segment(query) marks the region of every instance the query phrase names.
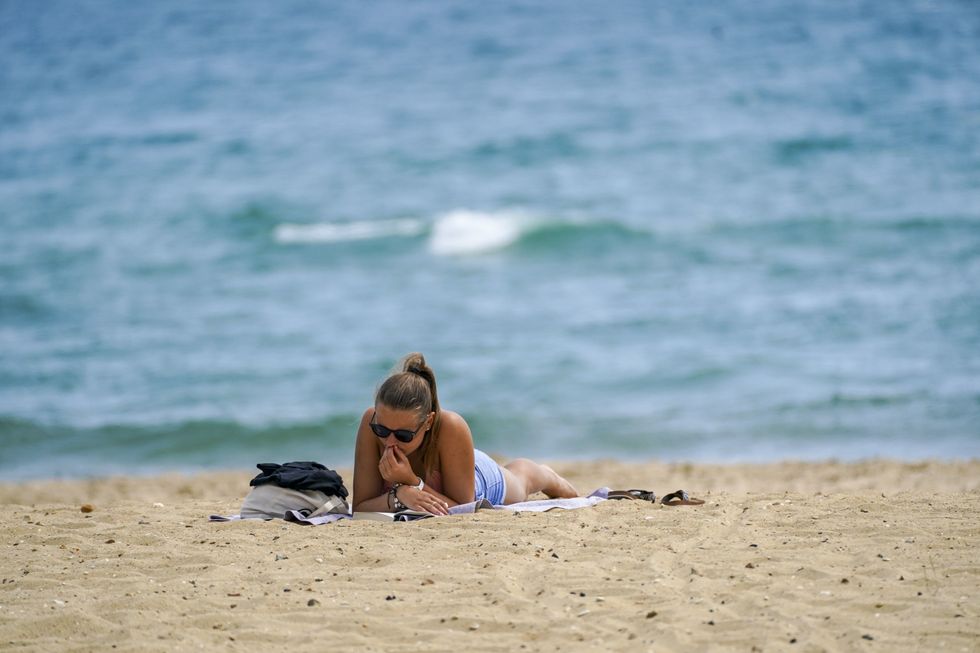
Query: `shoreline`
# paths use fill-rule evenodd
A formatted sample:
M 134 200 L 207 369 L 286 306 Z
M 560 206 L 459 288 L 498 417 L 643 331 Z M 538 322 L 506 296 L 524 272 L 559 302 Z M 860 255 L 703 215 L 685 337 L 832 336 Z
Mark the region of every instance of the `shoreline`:
M 272 520 L 209 524 L 207 515 L 237 513 L 253 471 L 1 484 L 0 647 L 32 651 L 56 649 L 142 651 L 195 648 L 322 650 L 325 643 L 342 649 L 383 650 L 736 650 L 867 651 L 974 650 L 980 643 L 980 566 L 975 555 L 980 538 L 980 461 L 885 461 L 714 465 L 596 460 L 551 464 L 585 493 L 601 485 L 653 489 L 660 495 L 682 488 L 707 501 L 704 506 L 672 508 L 640 501 L 605 501 L 592 508 L 536 514 L 489 511 L 404 524 L 352 520 L 314 528 Z
M 627 462 L 617 459 L 546 461 L 585 494 L 597 487 L 637 487 L 654 490 L 660 496 L 681 487 L 691 492 L 846 492 L 879 490 L 885 492 L 912 491 L 980 491 L 980 459 L 949 460 L 939 459 L 906 460 L 876 458 L 853 461 L 826 460 L 816 461 L 786 459 L 778 462 L 738 463 L 663 462 L 655 459 L 641 462 Z M 59 503 L 156 497 L 161 498 L 242 499 L 248 490 L 248 482 L 257 472 L 254 467 L 245 469 L 221 469 L 127 475 L 0 481 L 0 504 Z M 351 490 L 352 467 L 335 467 Z M 493 455 L 500 463 L 508 459 Z

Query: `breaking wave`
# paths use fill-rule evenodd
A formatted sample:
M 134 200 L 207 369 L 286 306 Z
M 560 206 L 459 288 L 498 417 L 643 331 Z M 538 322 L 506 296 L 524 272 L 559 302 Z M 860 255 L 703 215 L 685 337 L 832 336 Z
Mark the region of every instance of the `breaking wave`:
M 461 209 L 440 214 L 430 220 L 411 218 L 392 220 L 370 220 L 305 224 L 281 224 L 276 227 L 274 237 L 277 242 L 285 244 L 341 243 L 376 239 L 424 237 L 429 251 L 438 256 L 469 256 L 492 253 L 517 246 L 548 249 L 578 238 L 590 238 L 598 236 L 622 236 L 651 235 L 612 221 L 602 221 L 587 219 L 551 219 L 516 210 L 504 211 L 480 211 Z

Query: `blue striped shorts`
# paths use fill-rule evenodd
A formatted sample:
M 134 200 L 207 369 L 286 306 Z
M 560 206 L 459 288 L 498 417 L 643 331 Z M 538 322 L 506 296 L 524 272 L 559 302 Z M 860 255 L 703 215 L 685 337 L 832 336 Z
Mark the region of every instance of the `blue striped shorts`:
M 474 449 L 475 469 L 475 500 L 485 499 L 494 505 L 503 505 L 506 489 L 504 477 L 500 466 L 486 454 L 478 449 Z

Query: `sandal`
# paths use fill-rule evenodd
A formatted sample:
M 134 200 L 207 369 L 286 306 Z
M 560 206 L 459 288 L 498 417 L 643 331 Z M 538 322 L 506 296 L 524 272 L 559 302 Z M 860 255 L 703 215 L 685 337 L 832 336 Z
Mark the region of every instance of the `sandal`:
M 618 499 L 640 500 L 653 502 L 655 503 L 657 498 L 654 492 L 640 489 L 631 489 L 629 490 L 611 490 L 608 492 L 607 499 Z
M 705 500 L 690 497 L 686 491 L 682 490 L 678 490 L 663 497 L 661 503 L 666 506 L 699 505 L 705 504 Z

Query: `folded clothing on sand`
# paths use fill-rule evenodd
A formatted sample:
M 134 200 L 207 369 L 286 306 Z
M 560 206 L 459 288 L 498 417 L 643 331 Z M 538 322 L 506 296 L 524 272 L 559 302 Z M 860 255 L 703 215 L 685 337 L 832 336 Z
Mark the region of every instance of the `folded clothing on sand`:
M 318 490 L 330 496 L 338 496 L 346 500 L 348 493 L 339 474 L 319 463 L 310 461 L 297 461 L 283 464 L 269 463 L 256 464 L 261 472 L 249 482 L 251 486 L 256 487 L 270 483 L 280 487 L 301 490 Z

